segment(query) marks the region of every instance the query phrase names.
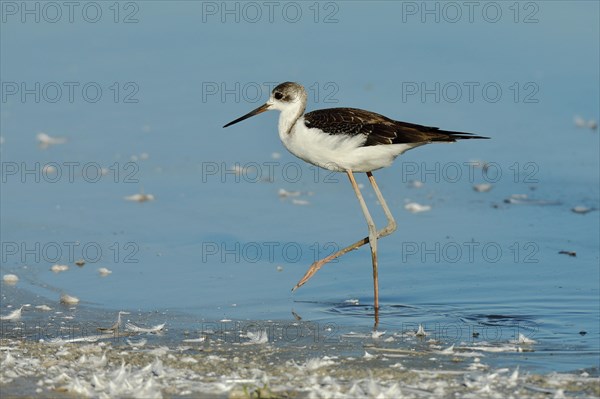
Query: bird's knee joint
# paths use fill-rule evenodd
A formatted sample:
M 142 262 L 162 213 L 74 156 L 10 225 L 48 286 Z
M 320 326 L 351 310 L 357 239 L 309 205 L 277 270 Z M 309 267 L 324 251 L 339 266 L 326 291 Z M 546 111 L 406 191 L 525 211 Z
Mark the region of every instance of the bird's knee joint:
M 376 225 L 369 225 L 369 235 L 370 239 L 373 239 L 373 237 L 377 238 L 378 234 L 377 235 L 377 230 L 375 226 Z

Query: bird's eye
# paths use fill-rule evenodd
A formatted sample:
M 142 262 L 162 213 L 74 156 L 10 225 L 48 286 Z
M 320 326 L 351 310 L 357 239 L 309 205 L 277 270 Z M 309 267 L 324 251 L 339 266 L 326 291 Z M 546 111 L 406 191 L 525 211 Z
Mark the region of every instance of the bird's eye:
M 277 92 L 274 94 L 274 98 L 278 100 L 281 100 L 283 98 L 283 94 L 281 92 Z

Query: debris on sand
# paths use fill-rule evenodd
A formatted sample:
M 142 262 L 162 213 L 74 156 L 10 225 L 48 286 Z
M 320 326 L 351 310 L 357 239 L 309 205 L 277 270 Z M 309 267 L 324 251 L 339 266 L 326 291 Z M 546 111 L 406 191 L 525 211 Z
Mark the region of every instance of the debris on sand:
M 0 316 L 0 320 L 18 320 L 20 319 L 22 314 L 22 310 L 25 305 L 24 305 L 5 316 Z
M 246 335 L 244 336 L 250 340 L 244 343 L 245 344 L 267 344 L 269 341 L 268 334 L 267 330 L 260 330 L 256 331 L 247 331 Z
M 164 330 L 166 323 L 159 324 L 148 328 L 138 326 L 132 323 L 126 323 L 125 327 L 127 331 L 130 331 L 138 333 L 142 333 L 155 334 L 160 333 Z
M 518 334 L 518 339 L 511 341 L 518 344 L 535 344 L 538 342 L 534 340 L 521 333 Z
M 117 320 L 113 323 L 111 327 L 98 327 L 97 330 L 102 332 L 105 333 L 105 332 L 118 331 L 120 328 L 122 322 L 121 317 L 122 315 L 126 315 L 130 314 L 129 312 L 121 311 L 118 312 Z

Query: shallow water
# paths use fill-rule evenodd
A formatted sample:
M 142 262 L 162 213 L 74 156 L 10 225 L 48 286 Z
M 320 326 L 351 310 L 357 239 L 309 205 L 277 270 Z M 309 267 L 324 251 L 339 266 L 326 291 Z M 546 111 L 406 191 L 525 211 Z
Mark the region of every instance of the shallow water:
M 598 4 L 590 2 L 537 3 L 536 23 L 516 23 L 507 5 L 498 23 L 422 19 L 409 13 L 412 2 L 377 4 L 379 12 L 364 2 L 337 3 L 336 23 L 316 23 L 309 16 L 293 24 L 281 19 L 251 23 L 207 15 L 207 3 L 136 2 L 138 23 L 88 22 L 30 23 L 12 19 L 2 24 L 2 80 L 35 87 L 35 82 L 94 82 L 104 90 L 102 99 L 92 103 L 77 91 L 72 103 L 64 96 L 55 103 L 40 89 L 40 97 L 5 94 L 0 115 L 2 276 L 12 273 L 20 278 L 15 286 L 2 282 L 0 313 L 3 317 L 25 304 L 20 319 L 2 320 L 2 390 L 15 395 L 43 394 L 131 395 L 124 386 L 143 387 L 144 396 L 248 395 L 265 386 L 275 394 L 373 396 L 524 396 L 597 396 L 600 355 L 599 185 L 598 130 L 574 126 L 574 115 L 598 120 Z M 398 224 L 398 232 L 379 241 L 380 319 L 374 336 L 372 273 L 368 248 L 361 248 L 326 266 L 294 294 L 290 291 L 312 262 L 367 235 L 366 226 L 346 177 L 310 167 L 286 152 L 277 138 L 275 112 L 259 116 L 223 131 L 221 125 L 265 102 L 271 82 L 297 80 L 309 89 L 309 110 L 337 106 L 363 107 L 403 120 L 486 134 L 493 139 L 422 147 L 404 154 L 392 167 L 374 173 Z M 496 103 L 476 92 L 472 102 L 464 95 L 455 102 L 442 90 L 436 95 L 409 95 L 406 90 L 422 83 L 428 87 L 495 83 L 504 93 Z M 357 176 L 379 227 L 386 221 L 364 176 Z M 120 328 L 126 335 L 98 336 L 97 327 L 110 327 L 120 311 L 127 311 Z M 124 326 L 128 322 L 148 327 L 166 323 L 161 334 L 132 333 Z M 35 138 L 40 131 L 67 141 L 41 148 Z M 75 371 L 82 355 L 98 357 L 79 376 Z M 404 208 L 409 201 L 432 206 L 428 212 L 411 213 Z M 68 307 L 58 303 L 64 293 L 80 298 L 80 304 Z M 142 203 L 123 199 L 141 192 L 155 197 Z M 338 45 L 313 46 L 323 37 L 335 38 Z M 69 270 L 56 274 L 49 269 L 55 264 L 68 264 Z M 492 183 L 490 192 L 476 192 L 474 184 Z M 522 5 L 520 21 L 536 9 Z M 336 7 L 322 5 L 320 21 Z M 101 266 L 113 272 L 103 278 L 97 271 Z M 364 50 L 360 57 L 347 57 L 358 47 Z M 591 210 L 583 214 L 571 210 L 579 205 Z M 356 26 L 370 27 L 368 36 L 356 30 Z M 174 386 L 167 373 L 185 382 Z M 314 11 L 302 2 L 305 17 Z M 119 375 L 121 386 L 107 384 Z M 414 336 L 421 325 L 428 335 Z

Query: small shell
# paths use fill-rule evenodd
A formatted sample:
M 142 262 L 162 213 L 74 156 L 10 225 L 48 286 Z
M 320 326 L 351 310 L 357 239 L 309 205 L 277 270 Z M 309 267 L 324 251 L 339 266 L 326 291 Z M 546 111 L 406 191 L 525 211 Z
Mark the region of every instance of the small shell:
M 7 274 L 3 276 L 3 279 L 4 283 L 11 285 L 15 285 L 19 280 L 19 278 L 17 275 L 11 274 Z

